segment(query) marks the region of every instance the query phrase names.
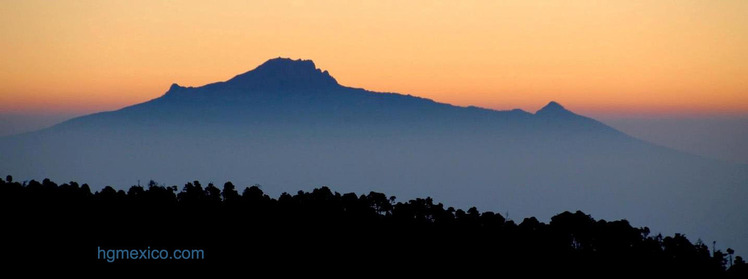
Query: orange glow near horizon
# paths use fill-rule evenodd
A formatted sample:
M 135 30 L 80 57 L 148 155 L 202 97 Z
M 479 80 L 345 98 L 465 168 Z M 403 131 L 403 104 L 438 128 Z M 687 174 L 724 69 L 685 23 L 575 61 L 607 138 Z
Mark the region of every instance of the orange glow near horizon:
M 25 1 L 1 1 L 0 7 L 0 113 L 91 112 L 116 109 L 158 97 L 174 82 L 191 87 L 224 80 L 250 70 L 268 59 L 280 56 L 315 60 L 317 67 L 327 70 L 343 85 L 380 91 L 410 94 L 458 105 L 473 105 L 498 109 L 520 108 L 533 112 L 552 99 L 580 113 L 748 113 L 748 1 L 733 0 L 677 1 L 308 1 Z

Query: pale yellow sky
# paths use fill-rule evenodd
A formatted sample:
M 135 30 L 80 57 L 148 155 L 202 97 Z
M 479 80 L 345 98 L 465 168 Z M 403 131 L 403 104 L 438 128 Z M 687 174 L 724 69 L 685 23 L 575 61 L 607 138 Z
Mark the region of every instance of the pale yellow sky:
M 329 71 L 343 85 L 379 91 L 407 93 L 459 105 L 474 105 L 500 109 L 521 108 L 532 112 L 552 99 L 582 113 L 748 113 L 748 15 L 748 1 L 735 0 L 679 1 L 382 1 L 61 1 L 0 1 L 0 113 L 87 112 L 115 109 L 161 96 L 173 82 L 192 87 L 223 80 L 251 69 L 270 58 L 281 56 L 314 60 L 318 67 Z

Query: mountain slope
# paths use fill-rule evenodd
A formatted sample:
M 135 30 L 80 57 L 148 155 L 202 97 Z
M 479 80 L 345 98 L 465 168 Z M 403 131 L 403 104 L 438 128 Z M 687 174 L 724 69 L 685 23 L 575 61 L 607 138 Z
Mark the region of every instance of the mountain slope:
M 198 87 L 184 87 L 174 84 L 162 97 L 115 111 L 98 113 L 74 119 L 41 131 L 0 139 L 0 171 L 22 179 L 49 177 L 58 181 L 73 180 L 90 183 L 95 190 L 109 184 L 121 188 L 150 179 L 169 184 L 179 184 L 196 179 L 203 181 L 232 181 L 239 185 L 262 184 L 266 193 L 275 194 L 328 185 L 344 191 L 366 192 L 374 190 L 409 198 L 430 195 L 436 200 L 463 207 L 473 205 L 519 217 L 532 216 L 546 217 L 567 210 L 581 210 L 606 219 L 628 218 L 635 225 L 650 225 L 654 231 L 685 232 L 691 237 L 728 243 L 741 251 L 748 251 L 748 223 L 743 202 L 748 199 L 748 167 L 714 161 L 652 145 L 628 136 L 592 119 L 578 115 L 553 102 L 533 114 L 521 110 L 499 111 L 438 103 L 428 99 L 392 93 L 378 93 L 342 86 L 328 72 L 317 69 L 313 62 L 277 58 L 229 80 Z

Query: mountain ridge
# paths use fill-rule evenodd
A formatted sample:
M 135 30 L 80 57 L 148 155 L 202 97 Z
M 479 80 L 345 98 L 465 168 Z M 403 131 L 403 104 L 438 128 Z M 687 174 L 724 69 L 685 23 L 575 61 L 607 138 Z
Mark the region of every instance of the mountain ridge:
M 430 127 L 440 122 L 448 126 L 500 126 L 513 129 L 522 126 L 541 128 L 550 125 L 549 129 L 592 130 L 604 130 L 611 134 L 624 134 L 593 119 L 581 116 L 567 110 L 553 100 L 542 109 L 533 114 L 520 109 L 499 110 L 469 106 L 458 106 L 408 94 L 385 92 L 377 92 L 341 85 L 326 71 L 317 68 L 312 60 L 273 58 L 255 68 L 226 80 L 195 87 L 184 87 L 174 82 L 164 94 L 151 100 L 112 111 L 85 116 L 67 121 L 57 126 L 70 127 L 98 115 L 128 119 L 123 125 L 130 125 L 138 119 L 142 122 L 183 122 L 189 119 L 193 124 L 225 122 L 230 123 L 243 121 L 269 124 L 278 122 L 303 124 L 313 122 L 317 125 L 342 119 L 352 123 L 383 125 L 406 125 L 431 119 Z
M 611 130 L 615 129 L 595 120 L 578 115 L 566 109 L 554 100 L 535 113 L 530 113 L 521 109 L 501 110 L 471 106 L 460 106 L 439 102 L 432 99 L 406 94 L 387 92 L 377 92 L 341 85 L 325 70 L 318 68 L 312 60 L 282 58 L 278 57 L 267 61 L 253 69 L 226 80 L 195 87 L 183 87 L 174 82 L 164 95 L 147 102 L 133 106 L 137 106 L 151 102 L 166 102 L 170 99 L 197 100 L 197 105 L 206 106 L 214 102 L 233 102 L 237 105 L 242 104 L 250 108 L 257 105 L 273 106 L 280 102 L 286 102 L 280 106 L 287 107 L 295 102 L 301 105 L 331 106 L 338 110 L 343 106 L 370 105 L 383 102 L 388 106 L 420 103 L 421 107 L 431 105 L 460 110 L 472 110 L 488 114 L 501 115 L 512 118 L 531 118 L 542 115 L 543 121 L 568 120 L 574 118 L 579 121 L 585 121 Z M 338 99 L 347 99 L 345 104 L 340 104 Z M 315 101 L 326 102 L 322 104 L 315 103 Z M 301 90 L 305 94 L 297 94 Z

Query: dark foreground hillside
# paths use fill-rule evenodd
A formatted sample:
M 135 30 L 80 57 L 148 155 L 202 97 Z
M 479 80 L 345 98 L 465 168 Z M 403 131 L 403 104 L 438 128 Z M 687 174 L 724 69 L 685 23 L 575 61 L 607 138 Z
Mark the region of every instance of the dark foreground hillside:
M 614 221 L 596 220 L 580 211 L 557 214 L 547 225 L 531 217 L 517 223 L 493 212 L 479 212 L 475 207 L 465 211 L 445 206 L 428 198 L 395 203 L 395 198 L 374 192 L 364 195 L 336 193 L 325 187 L 293 195 L 284 194 L 276 199 L 265 195 L 258 186 L 250 187 L 239 193 L 229 181 L 221 189 L 211 184 L 204 188 L 199 182 L 188 183 L 180 191 L 177 186 L 163 187 L 151 182 L 149 186 L 133 186 L 127 192 L 109 187 L 92 194 L 88 186 L 73 182 L 58 185 L 48 180 L 18 183 L 9 176 L 5 181 L 0 180 L 0 204 L 3 214 L 3 234 L 7 267 L 14 268 L 68 264 L 74 267 L 81 265 L 103 268 L 199 267 L 242 270 L 246 272 L 309 273 L 389 273 L 402 270 L 425 274 L 452 272 L 491 274 L 569 274 L 601 276 L 626 274 L 640 276 L 688 274 L 745 278 L 748 268 L 741 257 L 733 257 L 732 250 L 712 252 L 702 241 L 692 242 L 679 233 L 673 236 L 649 235 L 649 228 L 633 228 L 626 220 Z M 175 259 L 176 250 L 191 259 Z

